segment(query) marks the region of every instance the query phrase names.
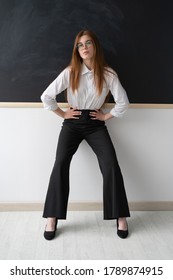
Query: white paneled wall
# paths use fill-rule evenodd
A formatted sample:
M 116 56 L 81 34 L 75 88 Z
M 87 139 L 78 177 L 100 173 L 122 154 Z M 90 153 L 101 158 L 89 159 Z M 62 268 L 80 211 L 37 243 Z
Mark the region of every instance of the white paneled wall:
M 43 202 L 46 194 L 49 178 L 54 161 L 58 136 L 61 126 L 63 120 L 51 112 L 38 108 L 0 108 L 0 185 L 0 202 Z M 173 186 L 172 188 L 173 177 L 173 109 L 138 109 L 130 108 L 123 119 L 112 119 L 107 122 L 108 128 L 116 149 L 117 154 L 124 178 L 127 193 L 129 201 L 169 201 L 173 200 Z M 72 161 L 70 174 L 71 182 L 70 201 L 81 202 L 81 201 L 92 202 L 98 202 L 102 201 L 102 179 L 97 160 L 87 143 L 83 141 Z

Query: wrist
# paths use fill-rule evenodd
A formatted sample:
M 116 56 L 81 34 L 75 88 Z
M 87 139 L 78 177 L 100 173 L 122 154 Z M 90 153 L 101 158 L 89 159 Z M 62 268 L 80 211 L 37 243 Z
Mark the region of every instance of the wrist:
M 114 117 L 111 113 L 106 113 L 108 114 L 105 114 L 104 120 L 106 121 Z
M 59 108 L 57 108 L 54 112 L 54 113 L 63 118 L 65 118 L 65 111 L 64 111 Z

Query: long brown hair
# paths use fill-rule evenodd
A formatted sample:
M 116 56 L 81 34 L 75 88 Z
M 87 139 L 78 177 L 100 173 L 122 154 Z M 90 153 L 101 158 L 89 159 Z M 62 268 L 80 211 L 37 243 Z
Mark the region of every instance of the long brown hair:
M 93 41 L 94 49 L 94 62 L 93 66 L 95 82 L 97 91 L 99 95 L 101 94 L 103 86 L 104 78 L 104 72 L 105 68 L 107 65 L 105 61 L 102 49 L 98 39 L 95 34 L 91 31 L 87 30 L 82 30 L 77 34 L 74 42 L 74 46 L 70 65 L 69 65 L 71 69 L 70 74 L 70 85 L 73 91 L 73 92 L 77 89 L 78 89 L 79 84 L 81 67 L 83 59 L 81 58 L 79 53 L 77 47 L 76 47 L 78 43 L 80 38 L 84 35 L 88 35 L 91 39 Z

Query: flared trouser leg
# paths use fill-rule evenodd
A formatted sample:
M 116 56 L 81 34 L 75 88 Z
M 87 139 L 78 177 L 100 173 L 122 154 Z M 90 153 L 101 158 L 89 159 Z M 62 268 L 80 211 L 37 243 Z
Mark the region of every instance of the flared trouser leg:
M 120 217 L 128 217 L 130 216 L 128 204 L 122 175 L 117 159 L 116 153 L 112 142 L 106 127 L 105 125 L 103 128 L 99 130 L 92 134 L 87 135 L 85 139 L 91 147 L 97 156 L 103 177 L 103 201 L 104 219 L 117 219 Z
M 51 217 L 56 217 L 59 219 L 66 219 L 67 210 L 67 206 L 69 194 L 69 169 L 71 160 L 79 145 L 82 140 L 81 136 L 71 131 L 69 127 L 64 125 L 61 130 L 59 137 L 55 161 L 53 169 L 51 174 L 47 193 L 44 207 L 43 216 L 44 218 Z
M 129 217 L 130 215 L 122 174 L 117 160 L 116 153 L 108 132 L 106 126 L 97 126 L 85 124 L 80 127 L 72 122 L 70 125 L 66 124 L 63 126 L 59 136 L 55 162 L 50 179 L 43 213 L 43 217 L 56 217 L 59 219 L 66 219 L 68 198 L 69 194 L 69 169 L 71 160 L 79 145 L 84 138 L 91 147 L 97 156 L 103 177 L 103 201 L 104 219 L 116 219 L 120 217 Z

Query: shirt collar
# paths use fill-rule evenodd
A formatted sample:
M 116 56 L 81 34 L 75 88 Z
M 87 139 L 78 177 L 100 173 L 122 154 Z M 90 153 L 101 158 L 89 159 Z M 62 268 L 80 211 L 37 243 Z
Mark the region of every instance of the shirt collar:
M 81 71 L 81 75 L 83 75 L 90 72 L 91 74 L 93 70 L 89 70 L 85 64 L 83 62 L 82 64 Z

